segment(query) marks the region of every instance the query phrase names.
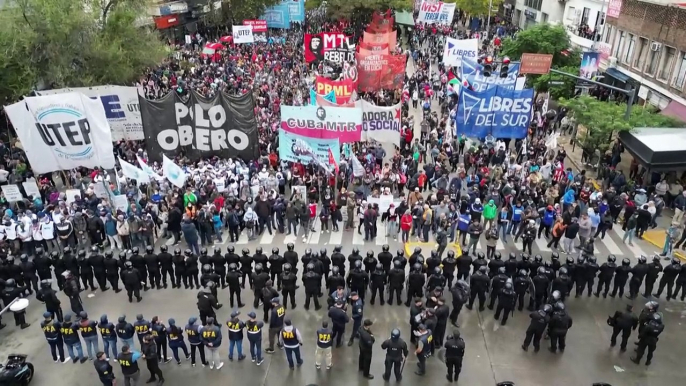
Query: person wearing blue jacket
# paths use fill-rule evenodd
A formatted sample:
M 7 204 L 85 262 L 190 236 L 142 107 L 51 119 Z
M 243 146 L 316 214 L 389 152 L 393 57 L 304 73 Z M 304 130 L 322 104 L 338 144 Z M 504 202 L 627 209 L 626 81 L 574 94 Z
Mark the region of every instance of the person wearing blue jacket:
M 512 205 L 512 210 L 511 221 L 507 233 L 514 235 L 517 231 L 522 220 L 522 216 L 525 209 L 521 202 L 519 199 L 513 207 Z
M 187 361 L 191 358 L 189 354 L 187 346 L 184 340 L 183 334 L 183 330 L 175 325 L 175 319 L 171 318 L 167 320 L 169 325 L 167 337 L 169 341 L 169 346 L 178 365 L 182 364 L 179 357 L 179 349 L 182 349 Z
M 209 349 L 209 355 L 208 362 L 210 362 L 210 369 L 216 368 L 218 371 L 224 364 L 220 358 L 219 349 L 222 342 L 222 334 L 220 328 L 214 324 L 215 322 L 214 317 L 207 317 L 206 324 L 201 331 L 201 337 L 203 344 Z
M 569 188 L 565 193 L 563 196 L 563 212 L 568 210 L 568 209 L 575 201 L 575 192 L 573 189 Z
M 468 233 L 468 228 L 471 221 L 471 217 L 469 213 L 465 212 L 460 214 L 458 220 L 458 226 L 459 236 L 463 245 L 466 245 L 466 236 Z
M 203 343 L 201 338 L 202 328 L 197 322 L 197 317 L 190 317 L 188 323 L 184 329 L 188 337 L 189 343 L 191 347 L 191 363 L 193 367 L 195 367 L 196 351 L 198 351 L 202 365 L 205 366 L 208 364 L 205 357 L 205 352 Z
M 537 238 L 540 239 L 542 231 L 545 230 L 545 237 L 549 239 L 550 237 L 550 232 L 555 221 L 557 213 L 551 204 L 549 206 L 539 209 L 540 216 L 541 222 L 540 220 L 539 228 L 537 234 Z

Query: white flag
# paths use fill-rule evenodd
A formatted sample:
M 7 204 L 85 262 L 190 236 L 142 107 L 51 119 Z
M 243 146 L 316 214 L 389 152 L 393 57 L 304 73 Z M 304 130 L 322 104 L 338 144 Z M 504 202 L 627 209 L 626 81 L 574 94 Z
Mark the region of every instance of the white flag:
M 355 177 L 359 177 L 364 176 L 365 172 L 365 170 L 363 166 L 355 156 L 352 156 L 352 162 L 353 174 Z
M 123 175 L 128 178 L 136 180 L 139 183 L 149 183 L 150 181 L 148 176 L 142 170 L 127 162 L 120 158 L 119 157 L 119 161 Z
M 143 172 L 149 176 L 159 181 L 163 180 L 165 178 L 161 176 L 157 173 L 157 172 L 145 163 L 145 161 L 139 156 L 137 156 L 137 159 L 140 166 Z
M 163 154 L 163 174 L 171 183 L 180 188 L 184 187 L 185 181 L 187 176 L 186 175 L 182 168 L 177 165 Z

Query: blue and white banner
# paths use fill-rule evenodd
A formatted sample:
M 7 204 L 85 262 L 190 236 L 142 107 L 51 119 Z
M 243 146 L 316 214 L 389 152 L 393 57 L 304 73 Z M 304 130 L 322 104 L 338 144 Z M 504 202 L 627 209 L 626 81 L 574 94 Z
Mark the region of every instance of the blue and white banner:
M 314 89 L 310 89 L 310 105 L 314 105 L 313 106 L 317 105 L 317 95 L 319 95 L 325 100 L 334 104 L 337 104 L 337 101 L 336 96 L 334 90 L 332 90 L 328 93 L 324 95 L 318 94 L 316 93 Z
M 123 175 L 127 178 L 135 180 L 139 183 L 149 183 L 150 181 L 149 177 L 144 171 L 129 163 L 125 161 L 119 157 L 120 170 L 121 170 Z
M 305 11 L 304 0 L 282 0 L 282 4 L 286 4 L 288 6 L 289 10 L 290 22 L 297 22 L 304 23 L 305 19 Z
M 183 188 L 187 177 L 187 175 L 182 168 L 169 159 L 166 155 L 163 155 L 163 173 L 166 178 L 174 185 L 180 188 Z
M 478 39 L 464 39 L 460 40 L 447 37 L 444 48 L 443 59 L 443 63 L 449 66 L 460 66 L 463 57 L 474 60 L 478 57 Z
M 484 138 L 489 133 L 498 138 L 526 138 L 532 115 L 534 89 L 512 90 L 497 85 L 481 92 L 473 91 L 463 86 L 460 95 L 458 109 L 455 115 L 456 121 L 456 137 L 462 134 L 474 138 Z
M 508 75 L 505 79 L 500 77 L 499 71 L 495 71 L 488 77 L 483 76 L 483 66 L 472 60 L 463 57 L 461 67 L 462 75 L 461 79 L 467 81 L 474 91 L 481 92 L 492 86 L 500 86 L 510 90 L 515 90 L 515 88 L 519 74 L 520 63 L 511 63 L 508 68 Z
M 267 9 L 265 12 L 264 16 L 259 19 L 266 20 L 268 28 L 290 29 L 290 12 L 288 2 L 283 2 Z
M 445 24 L 450 25 L 452 23 L 456 5 L 433 0 L 423 0 L 421 3 L 417 21 L 429 24 Z
M 284 160 L 292 162 L 301 162 L 304 164 L 308 164 L 313 161 L 328 170 L 330 169 L 324 165 L 329 165 L 329 150 L 330 150 L 337 165 L 340 161 L 340 146 L 338 138 L 330 139 L 315 138 L 302 136 L 288 132 L 284 130 L 279 130 L 279 157 Z

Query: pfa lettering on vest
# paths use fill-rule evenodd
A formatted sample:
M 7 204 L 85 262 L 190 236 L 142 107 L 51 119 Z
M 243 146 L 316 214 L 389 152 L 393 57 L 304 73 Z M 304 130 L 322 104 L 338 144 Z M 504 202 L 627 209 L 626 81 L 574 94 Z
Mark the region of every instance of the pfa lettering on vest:
M 249 137 L 240 130 L 225 130 L 224 125 L 227 119 L 227 115 L 223 106 L 215 105 L 205 111 L 201 105 L 197 103 L 190 108 L 182 103 L 175 103 L 175 109 L 177 129 L 166 129 L 157 134 L 157 140 L 162 149 L 168 151 L 176 150 L 180 146 L 191 146 L 195 149 L 203 151 L 216 151 L 224 149 L 234 149 L 238 151 L 245 150 L 249 144 Z M 188 117 L 194 118 L 195 130 L 189 125 L 183 125 L 182 120 Z

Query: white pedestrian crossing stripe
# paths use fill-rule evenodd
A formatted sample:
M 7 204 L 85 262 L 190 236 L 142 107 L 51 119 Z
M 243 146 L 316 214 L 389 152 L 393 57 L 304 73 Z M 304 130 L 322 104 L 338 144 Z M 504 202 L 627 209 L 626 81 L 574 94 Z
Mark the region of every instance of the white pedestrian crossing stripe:
M 260 244 L 265 245 L 273 244 L 272 243 L 273 241 L 275 236 L 274 233 L 276 232 L 272 232 L 271 235 L 268 231 L 264 231 L 264 232 L 260 239 Z
M 364 235 L 359 233 L 358 233 L 356 229 L 354 229 L 352 230 L 353 234 L 353 238 L 352 243 L 355 245 L 363 245 L 365 244 L 364 239 Z
M 601 244 L 606 247 L 609 253 L 617 255 L 622 253 L 622 251 L 618 245 L 613 241 L 612 237 L 608 234 L 607 233 L 604 239 L 600 239 L 600 237 L 596 238 L 594 244 L 596 246 L 600 244 Z
M 338 232 L 332 232 L 328 241 L 328 244 L 326 241 L 325 244 L 334 245 L 334 246 L 339 245 L 342 243 L 343 235 L 344 231 L 339 230 Z

